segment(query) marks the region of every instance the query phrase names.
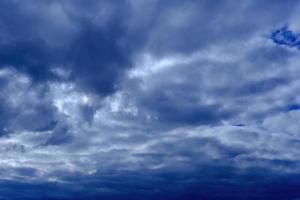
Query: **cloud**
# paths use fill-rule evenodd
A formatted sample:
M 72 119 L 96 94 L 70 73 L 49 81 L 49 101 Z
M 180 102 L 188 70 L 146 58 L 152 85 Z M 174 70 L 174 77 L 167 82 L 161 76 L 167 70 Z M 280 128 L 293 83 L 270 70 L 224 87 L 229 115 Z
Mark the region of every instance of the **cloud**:
M 297 1 L 275 1 L 271 4 L 260 1 L 246 1 L 235 3 L 224 1 L 218 3 L 209 1 L 125 1 L 121 3 L 114 1 L 60 1 L 26 2 L 17 0 L 0 3 L 0 167 L 0 198 L 7 199 L 142 199 L 218 199 L 222 198 L 291 199 L 298 197 L 299 175 L 299 108 L 300 100 L 298 35 L 295 26 L 299 6 Z M 282 10 L 290 11 L 282 17 Z M 282 191 L 278 195 L 273 191 Z
M 102 13 L 108 17 L 106 24 L 100 24 L 96 21 L 91 20 L 89 14 L 98 15 L 98 10 L 94 9 L 93 13 L 89 13 L 92 7 L 87 7 L 79 8 L 83 4 L 79 1 L 71 6 L 69 2 L 61 3 L 56 1 L 31 5 L 26 3 L 18 2 L 2 1 L 1 23 L 2 29 L 1 36 L 1 66 L 14 68 L 27 74 L 35 81 L 44 82 L 50 80 L 60 80 L 57 74 L 53 73 L 53 69 L 66 69 L 70 71 L 69 79 L 78 83 L 81 87 L 90 89 L 100 94 L 107 95 L 114 91 L 119 78 L 124 70 L 131 66 L 129 60 L 132 51 L 124 50 L 126 44 L 121 44 L 123 35 L 126 35 L 126 30 L 123 24 L 122 10 L 114 3 L 109 3 L 109 1 L 94 2 L 95 8 L 102 8 L 103 12 L 107 10 L 101 7 L 108 7 L 112 9 L 111 14 Z M 13 19 L 8 15 L 15 15 Z

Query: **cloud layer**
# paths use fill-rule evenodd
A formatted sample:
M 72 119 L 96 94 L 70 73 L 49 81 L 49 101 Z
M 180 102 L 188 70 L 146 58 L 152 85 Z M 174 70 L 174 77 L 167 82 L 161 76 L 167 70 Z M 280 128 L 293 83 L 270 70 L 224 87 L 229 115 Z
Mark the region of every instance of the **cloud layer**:
M 38 1 L 2 0 L 0 4 L 0 137 L 0 199 L 201 199 L 295 199 L 299 197 L 300 151 L 299 133 L 300 105 L 300 72 L 299 29 L 297 22 L 300 5 L 297 1 L 243 1 L 236 3 L 229 1 L 170 1 L 88 1 Z

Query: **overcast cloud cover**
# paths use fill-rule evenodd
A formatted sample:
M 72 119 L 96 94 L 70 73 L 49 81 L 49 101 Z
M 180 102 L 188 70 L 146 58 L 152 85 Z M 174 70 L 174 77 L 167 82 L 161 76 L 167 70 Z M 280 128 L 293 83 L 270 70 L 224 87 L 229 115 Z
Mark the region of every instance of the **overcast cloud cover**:
M 272 199 L 295 200 L 300 198 L 300 25 L 300 3 L 296 0 L 238 0 L 92 0 L 0 0 L 0 200 L 36 200 L 42 199 L 63 200 L 113 199 L 162 200 L 251 199 Z

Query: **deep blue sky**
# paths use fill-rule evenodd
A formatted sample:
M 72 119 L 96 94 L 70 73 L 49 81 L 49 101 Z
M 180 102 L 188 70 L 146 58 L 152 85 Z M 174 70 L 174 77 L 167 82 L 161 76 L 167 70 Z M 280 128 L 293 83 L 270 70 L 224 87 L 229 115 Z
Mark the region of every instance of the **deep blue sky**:
M 300 4 L 298 0 L 240 0 L 60 0 L 0 0 L 0 200 L 118 200 L 189 200 L 240 199 L 295 200 L 300 199 Z

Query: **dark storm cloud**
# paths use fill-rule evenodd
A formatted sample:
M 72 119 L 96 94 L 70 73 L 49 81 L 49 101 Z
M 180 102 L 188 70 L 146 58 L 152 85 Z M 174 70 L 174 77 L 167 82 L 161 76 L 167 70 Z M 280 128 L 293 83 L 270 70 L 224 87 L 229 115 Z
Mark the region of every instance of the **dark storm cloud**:
M 228 16 L 223 16 L 224 12 L 231 8 L 232 4 L 227 2 L 217 3 L 206 1 L 198 2 L 190 1 L 183 3 L 176 1 L 170 1 L 154 3 L 135 3 L 108 1 L 93 1 L 88 5 L 80 1 L 71 2 L 47 1 L 43 2 L 31 1 L 27 3 L 19 1 L 1 1 L 1 11 L 1 67 L 13 67 L 20 71 L 25 72 L 36 80 L 43 81 L 60 78 L 53 71 L 54 67 L 70 70 L 69 78 L 85 89 L 89 89 L 99 94 L 107 95 L 116 90 L 119 81 L 125 70 L 132 66 L 131 60 L 133 55 L 140 50 L 145 48 L 155 54 L 160 56 L 179 52 L 184 53 L 189 53 L 213 43 L 232 39 L 231 33 L 235 32 L 236 37 L 244 38 L 259 26 L 252 21 L 242 20 L 235 24 L 217 23 L 219 19 L 225 17 L 224 21 L 230 21 L 237 15 L 239 11 Z M 285 5 L 275 2 L 269 8 L 275 11 L 283 6 L 289 7 L 289 2 Z M 257 15 L 262 15 L 259 5 L 253 4 L 248 5 L 257 9 Z M 272 17 L 267 15 L 261 20 L 268 20 Z M 209 13 L 200 11 L 210 9 Z M 142 14 L 140 9 L 146 10 Z M 249 10 L 245 9 L 246 15 Z M 176 12 L 180 9 L 181 13 Z
M 126 11 L 126 2 L 120 4 L 124 4 L 124 6 L 108 1 L 94 2 L 89 6 L 82 7 L 83 3 L 79 1 L 71 5 L 67 2 L 64 3 L 55 1 L 40 2 L 32 1 L 32 5 L 19 1 L 1 1 L 1 22 L 0 53 L 1 67 L 11 67 L 28 74 L 35 80 L 43 82 L 50 80 L 56 80 L 60 78 L 53 71 L 53 69 L 63 67 L 62 70 L 70 70 L 70 78 L 86 89 L 90 89 L 96 93 L 106 95 L 115 90 L 116 83 L 121 76 L 124 70 L 130 66 L 129 60 L 132 50 L 125 49 L 127 44 L 121 44 L 122 37 L 126 34 L 126 27 L 124 27 L 124 14 Z M 106 13 L 106 7 L 113 10 L 106 16 L 99 16 L 107 19 L 107 23 L 103 24 L 92 21 L 99 9 L 103 9 Z M 60 24 L 58 20 L 66 20 L 65 24 Z M 48 37 L 49 33 L 53 37 Z
M 22 9 L 22 3 L 19 3 L 11 1 L 1 1 L 1 16 L 0 22 L 1 26 L 0 49 L 1 68 L 6 67 L 12 67 L 29 74 L 36 80 L 43 80 L 51 78 L 52 76 L 49 69 L 51 64 L 55 63 L 57 58 L 54 59 L 54 49 L 51 49 L 39 35 L 38 27 L 40 22 L 38 16 L 31 15 Z
M 121 1 L 95 0 L 37 1 L 5 0 L 0 2 L 0 177 L 0 199 L 192 199 L 293 199 L 299 196 L 299 145 L 300 95 L 298 36 L 297 20 L 300 6 L 297 1 L 274 1 L 270 2 L 254 1 L 179 1 L 175 0 L 157 1 Z M 282 10 L 289 11 L 282 15 Z

